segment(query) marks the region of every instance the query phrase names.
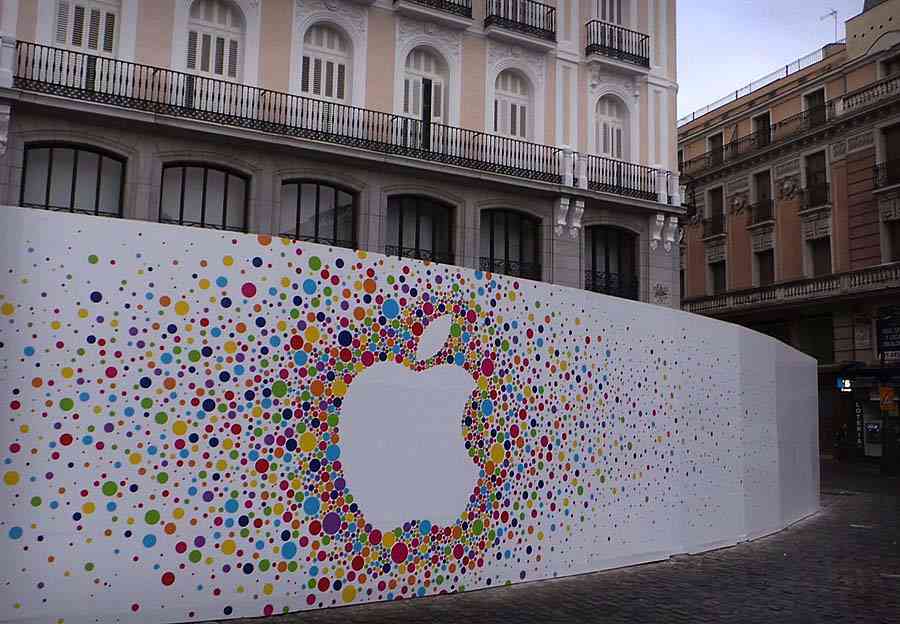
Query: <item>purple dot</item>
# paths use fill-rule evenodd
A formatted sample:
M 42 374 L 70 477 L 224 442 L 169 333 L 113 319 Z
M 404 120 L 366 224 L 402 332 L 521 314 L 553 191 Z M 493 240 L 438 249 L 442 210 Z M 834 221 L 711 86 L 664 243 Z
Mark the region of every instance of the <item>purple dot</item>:
M 338 532 L 342 523 L 337 513 L 331 512 L 324 517 L 323 526 L 325 533 L 332 535 Z
M 206 502 L 210 502 L 212 501 L 214 496 L 212 492 L 210 491 L 206 491 L 203 495 L 203 500 Z
M 197 536 L 194 541 L 195 546 L 199 548 L 200 547 L 202 547 L 205 543 L 205 538 L 202 536 Z

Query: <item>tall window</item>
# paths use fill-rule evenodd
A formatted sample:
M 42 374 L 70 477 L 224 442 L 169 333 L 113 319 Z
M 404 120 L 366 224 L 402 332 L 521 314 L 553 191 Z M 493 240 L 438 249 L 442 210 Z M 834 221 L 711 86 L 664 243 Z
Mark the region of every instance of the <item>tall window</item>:
M 316 24 L 308 29 L 304 37 L 304 43 L 301 72 L 301 92 L 306 95 L 320 99 L 346 104 L 348 97 L 347 93 L 351 80 L 351 46 L 347 38 L 337 30 L 325 24 Z
M 338 187 L 314 181 L 292 180 L 283 182 L 281 190 L 281 210 L 279 233 L 283 236 L 299 240 L 348 248 L 356 248 L 355 221 L 356 194 Z
M 628 159 L 628 138 L 627 125 L 628 117 L 627 110 L 623 102 L 613 96 L 604 96 L 597 102 L 595 114 L 596 138 L 596 150 L 600 155 L 617 159 Z
M 163 222 L 217 229 L 245 231 L 249 189 L 249 181 L 246 176 L 224 168 L 198 163 L 171 163 L 165 165 L 163 171 L 159 220 Z
M 637 300 L 639 295 L 636 265 L 637 250 L 636 237 L 633 233 L 618 228 L 603 226 L 594 226 L 587 228 L 585 241 L 588 264 L 585 277 L 585 287 L 592 291 Z
M 425 93 L 430 80 L 431 108 L 431 121 L 438 123 L 447 124 L 447 86 L 449 81 L 447 65 L 440 57 L 429 49 L 420 47 L 411 51 L 406 60 L 403 90 L 403 113 L 417 119 L 423 119 L 423 106 L 425 99 Z
M 120 4 L 119 0 L 58 0 L 56 7 L 56 19 L 55 42 L 60 46 L 96 55 L 113 56 L 117 43 L 116 33 Z
M 527 139 L 530 135 L 530 116 L 532 112 L 531 91 L 528 80 L 517 71 L 508 69 L 501 72 L 497 77 L 495 85 L 495 97 L 493 115 L 493 125 L 495 133 L 521 139 Z
M 764 251 L 755 253 L 755 258 L 757 273 L 757 286 L 766 286 L 771 285 L 774 281 L 774 249 L 769 249 Z
M 726 262 L 723 260 L 708 264 L 709 269 L 710 289 L 712 294 L 719 294 L 725 292 L 727 287 L 726 268 Z
M 480 270 L 490 271 L 537 280 L 541 280 L 540 249 L 540 223 L 537 219 L 513 210 L 485 210 L 481 212 L 480 229 Z
M 394 255 L 453 264 L 452 240 L 453 208 L 445 203 L 421 196 L 393 196 L 388 202 L 386 242 L 386 255 Z
M 621 25 L 623 24 L 623 5 L 629 0 L 595 0 L 596 4 L 596 12 L 597 18 L 605 22 Z
M 189 71 L 202 75 L 239 82 L 241 78 L 241 68 L 245 34 L 245 22 L 241 11 L 231 0 L 195 0 L 190 9 L 190 18 L 188 26 L 186 67 Z
M 828 236 L 808 241 L 809 251 L 811 261 L 812 275 L 816 277 L 830 274 L 832 271 L 831 240 Z
M 21 206 L 108 216 L 121 216 L 125 174 L 125 159 L 94 148 L 61 144 L 28 144 L 25 148 L 25 154 L 20 199 Z

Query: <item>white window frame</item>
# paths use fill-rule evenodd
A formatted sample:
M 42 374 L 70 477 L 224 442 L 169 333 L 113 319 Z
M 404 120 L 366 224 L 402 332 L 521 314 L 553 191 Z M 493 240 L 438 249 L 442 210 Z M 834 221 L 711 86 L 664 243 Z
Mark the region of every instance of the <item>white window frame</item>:
M 52 27 L 50 45 L 96 56 L 116 58 L 120 37 L 122 14 L 122 3 L 116 0 L 52 0 Z M 80 8 L 83 12 L 80 43 L 73 42 L 73 30 L 76 18 L 76 11 Z M 90 47 L 90 25 L 94 14 L 98 15 L 97 47 Z M 113 16 L 113 36 L 110 48 L 105 47 L 108 14 Z M 61 22 L 63 5 L 66 9 L 65 23 Z M 63 40 L 59 39 L 63 34 Z
M 191 10 L 200 3 L 211 3 L 220 7 L 231 5 L 230 9 L 237 12 L 242 25 L 237 27 L 232 24 L 224 25 L 191 16 L 190 11 L 187 27 L 187 42 L 185 66 L 189 73 L 208 78 L 240 83 L 242 79 L 242 71 L 244 52 L 246 45 L 246 19 L 238 6 L 228 0 L 194 0 L 191 4 Z M 195 53 L 193 68 L 188 62 L 192 45 L 191 34 L 197 34 L 193 45 Z M 232 59 L 232 53 L 236 43 L 237 53 L 236 58 Z M 204 50 L 204 43 L 209 42 L 209 50 Z M 217 71 L 217 63 L 221 63 L 221 72 Z M 204 68 L 204 59 L 208 67 Z
M 593 110 L 593 133 L 594 153 L 601 156 L 625 162 L 632 162 L 632 134 L 631 111 L 623 99 L 614 94 L 608 93 L 595 100 Z M 621 148 L 621 153 L 617 155 L 613 152 L 608 153 L 603 150 L 603 137 L 601 137 L 601 125 L 607 121 L 613 131 L 618 130 L 622 132 L 618 140 Z M 617 118 L 599 114 L 599 107 L 606 97 L 615 102 L 623 110 L 623 117 Z
M 300 92 L 302 96 L 340 104 L 350 104 L 352 98 L 351 87 L 353 79 L 353 42 L 343 30 L 325 22 L 318 22 L 310 26 L 303 35 L 303 50 L 301 55 L 300 78 Z M 338 38 L 343 39 L 347 51 L 342 52 L 338 49 L 331 49 L 326 46 L 320 46 L 306 40 L 316 28 L 332 32 Z M 319 93 L 315 93 L 315 67 L 317 60 L 320 65 L 320 71 L 321 83 Z M 331 96 L 327 95 L 328 87 L 328 74 L 327 70 L 328 62 L 332 64 L 331 83 Z M 340 83 L 340 66 L 344 67 L 343 84 Z M 343 93 L 342 97 L 337 96 L 341 89 Z M 304 72 L 308 73 L 304 81 Z
M 422 83 L 423 79 L 430 79 L 432 83 L 432 102 L 431 121 L 435 123 L 449 125 L 448 115 L 449 103 L 448 93 L 449 79 L 449 67 L 446 60 L 437 51 L 425 46 L 417 46 L 411 50 L 404 61 L 400 88 L 401 92 L 401 115 L 415 119 L 422 119 L 423 90 Z M 410 59 L 416 52 L 423 54 L 423 61 L 428 56 L 433 57 L 434 62 L 441 64 L 447 69 L 445 74 L 438 71 L 430 72 L 423 68 L 416 68 L 409 65 Z M 435 102 L 441 103 L 436 107 Z M 437 91 L 439 96 L 434 97 Z
M 494 99 L 490 106 L 492 119 L 490 127 L 491 131 L 498 135 L 526 141 L 534 141 L 534 88 L 527 76 L 514 68 L 507 68 L 496 75 L 495 82 L 495 92 Z M 497 85 L 505 75 L 518 80 L 525 90 L 525 94 L 502 90 Z M 513 119 L 513 110 L 515 110 L 516 119 Z M 525 114 L 520 114 L 524 106 Z M 524 122 L 524 132 L 522 127 Z
M 633 21 L 633 0 L 593 0 L 591 9 L 594 19 L 602 21 L 634 30 L 632 27 Z M 604 5 L 609 6 L 611 3 L 616 10 L 622 9 L 619 17 L 619 21 L 613 21 L 602 18 Z M 611 17 L 607 9 L 606 17 Z

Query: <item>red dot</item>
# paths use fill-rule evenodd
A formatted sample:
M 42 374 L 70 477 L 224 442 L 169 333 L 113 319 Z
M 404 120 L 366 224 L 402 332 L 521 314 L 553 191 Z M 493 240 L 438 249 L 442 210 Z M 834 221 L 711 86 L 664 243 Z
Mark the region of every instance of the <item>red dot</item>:
M 306 599 L 307 605 L 311 605 L 315 604 L 316 599 L 314 594 L 309 594 Z
M 258 473 L 263 473 L 267 471 L 269 467 L 269 462 L 262 458 L 256 461 L 255 468 Z
M 59 439 L 60 443 L 64 446 L 68 446 L 69 445 L 73 442 L 73 438 L 70 434 L 66 433 L 61 435 Z
M 172 585 L 175 581 L 175 574 L 170 571 L 166 571 L 162 576 L 162 581 L 163 585 L 168 586 Z
M 456 559 L 460 559 L 463 557 L 464 553 L 464 549 L 462 545 L 458 544 L 454 546 L 453 551 L 453 555 Z
M 298 335 L 293 335 L 290 340 L 291 347 L 296 350 L 302 348 L 304 343 L 302 338 Z
M 323 577 L 318 580 L 317 586 L 320 592 L 324 592 L 328 590 L 330 586 L 330 582 L 328 578 Z
M 398 542 L 394 544 L 391 550 L 391 557 L 393 561 L 397 564 L 403 563 L 406 559 L 409 553 L 409 550 L 406 544 L 402 542 Z
M 313 535 L 317 535 L 321 532 L 322 528 L 320 520 L 312 520 L 309 525 L 309 532 Z
M 380 544 L 382 537 L 381 532 L 377 529 L 373 529 L 369 534 L 369 542 L 374 545 Z
M 414 323 L 411 329 L 412 333 L 416 336 L 420 336 L 423 332 L 423 327 L 421 323 L 417 322 L 415 323 Z
M 112 378 L 116 377 L 117 373 L 117 369 L 114 367 L 108 367 L 105 372 L 106 376 L 110 378 Z
M 494 368 L 492 360 L 486 358 L 482 363 L 481 369 L 482 373 L 486 376 L 490 376 L 493 372 Z
M 362 569 L 364 565 L 364 561 L 361 556 L 357 556 L 352 559 L 351 565 L 354 570 L 358 571 Z
M 374 357 L 372 353 L 367 351 L 362 354 L 362 361 L 365 366 L 371 366 L 374 362 Z
M 241 291 L 244 296 L 248 298 L 255 296 L 256 292 L 256 286 L 252 283 L 248 282 L 243 284 Z

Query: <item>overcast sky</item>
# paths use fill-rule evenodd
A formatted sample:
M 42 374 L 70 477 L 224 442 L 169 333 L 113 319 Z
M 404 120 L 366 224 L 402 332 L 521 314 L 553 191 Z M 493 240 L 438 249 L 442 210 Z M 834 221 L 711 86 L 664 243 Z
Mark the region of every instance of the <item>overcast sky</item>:
M 677 5 L 678 19 L 678 78 L 679 86 L 678 105 L 679 117 L 694 111 L 834 40 L 834 22 L 832 18 L 819 19 L 833 8 L 838 11 L 838 38 L 844 38 L 844 21 L 861 12 L 864 0 L 706 0 L 679 0 Z

